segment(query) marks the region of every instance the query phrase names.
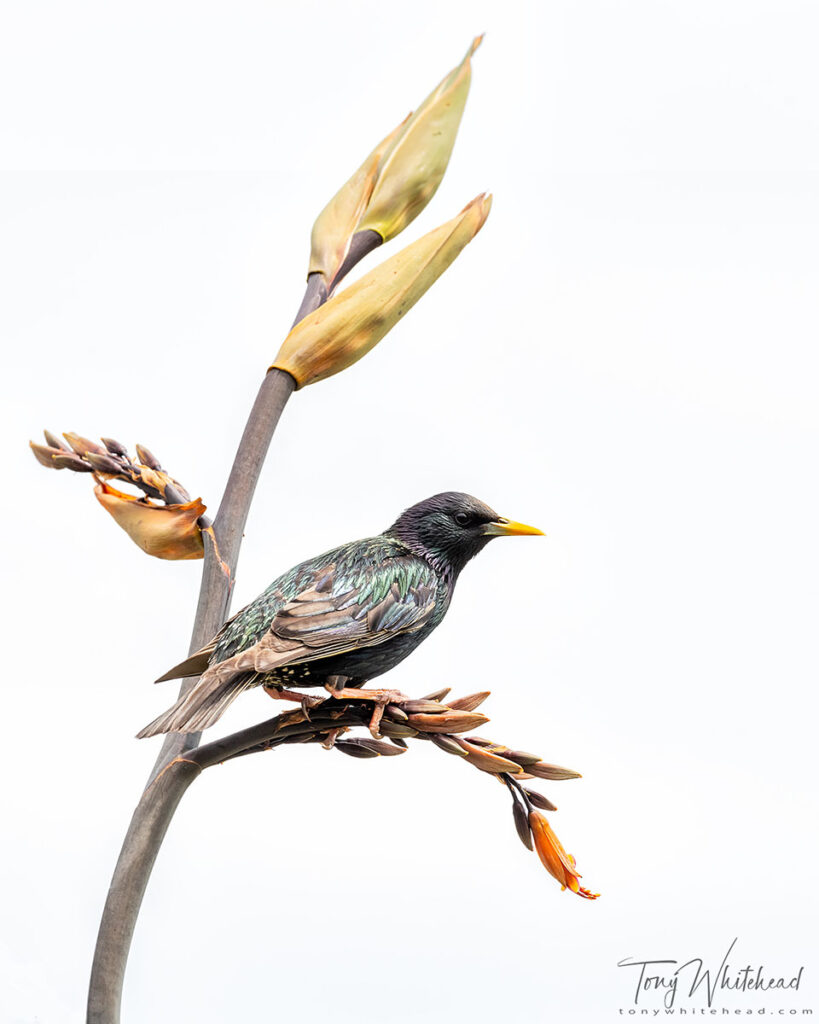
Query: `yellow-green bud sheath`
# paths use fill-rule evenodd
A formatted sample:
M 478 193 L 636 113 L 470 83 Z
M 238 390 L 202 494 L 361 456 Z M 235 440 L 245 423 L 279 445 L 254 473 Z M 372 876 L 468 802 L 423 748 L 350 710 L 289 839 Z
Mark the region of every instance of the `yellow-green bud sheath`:
M 295 326 L 284 341 L 271 369 L 284 370 L 294 378 L 298 389 L 333 375 L 353 364 L 374 347 L 437 279 L 482 227 L 491 207 L 491 196 L 482 194 L 470 202 L 456 217 L 414 242 L 333 297 Z
M 471 78 L 471 58 L 483 38 L 479 36 L 472 43 L 464 59 L 438 86 L 404 124 L 403 129 L 383 156 L 374 188 L 365 212 L 358 226 L 358 230 L 375 230 L 386 241 L 399 233 L 420 213 L 435 193 L 445 173 L 454 145 L 469 90 Z
M 311 252 L 308 275 L 320 272 L 331 289 L 347 255 L 355 233 L 372 231 L 385 241 L 395 236 L 421 212 L 438 188 L 448 165 L 469 90 L 471 75 L 471 57 L 483 38 L 476 37 L 462 63 L 450 72 L 414 113 L 407 116 L 373 151 L 324 208 L 315 221 L 311 235 Z
M 380 165 L 384 155 L 402 130 L 408 119 L 404 119 L 373 151 L 318 215 L 311 232 L 311 253 L 308 274 L 322 273 L 329 285 L 334 279 L 346 256 L 351 240 L 366 209 L 374 188 Z

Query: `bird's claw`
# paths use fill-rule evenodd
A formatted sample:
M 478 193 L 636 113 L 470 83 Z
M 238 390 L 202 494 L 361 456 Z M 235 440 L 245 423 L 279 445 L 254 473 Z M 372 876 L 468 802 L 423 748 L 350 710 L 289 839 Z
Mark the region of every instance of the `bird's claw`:
M 373 702 L 374 706 L 368 728 L 374 739 L 381 739 L 380 725 L 386 706 L 392 703 L 401 703 L 410 699 L 399 690 L 387 689 L 367 689 L 343 686 L 338 688 L 329 683 L 327 687 L 335 698 L 342 700 L 368 700 Z
M 327 737 L 322 741 L 321 746 L 326 750 L 330 750 L 334 747 L 335 742 L 339 735 L 347 730 L 343 728 L 334 728 L 329 730 Z

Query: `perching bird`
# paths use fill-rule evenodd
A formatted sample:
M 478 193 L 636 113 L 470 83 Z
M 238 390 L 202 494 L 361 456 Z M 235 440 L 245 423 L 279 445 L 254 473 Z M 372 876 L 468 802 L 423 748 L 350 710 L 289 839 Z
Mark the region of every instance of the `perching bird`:
M 408 508 L 387 531 L 376 537 L 349 543 L 298 565 L 274 581 L 257 599 L 233 616 L 207 645 L 161 677 L 159 681 L 201 675 L 196 685 L 171 708 L 138 733 L 140 738 L 168 732 L 195 732 L 214 724 L 242 691 L 263 684 L 271 696 L 302 701 L 289 687 L 324 686 L 339 696 L 385 699 L 393 690 L 358 690 L 365 682 L 388 671 L 410 654 L 445 617 L 460 570 L 495 536 L 542 534 L 538 529 L 505 519 L 474 497 L 460 492 L 443 492 Z

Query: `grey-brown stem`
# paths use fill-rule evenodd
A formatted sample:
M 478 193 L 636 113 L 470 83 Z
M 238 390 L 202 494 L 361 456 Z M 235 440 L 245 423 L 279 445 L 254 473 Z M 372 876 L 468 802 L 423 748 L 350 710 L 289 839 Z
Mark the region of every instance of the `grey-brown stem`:
M 226 617 L 243 533 L 255 489 L 272 436 L 287 401 L 295 388 L 295 380 L 285 371 L 274 369 L 268 372 L 261 385 L 247 422 L 213 527 L 213 535 L 205 534 L 205 561 L 189 654 L 198 650 L 218 631 Z M 149 782 L 157 776 L 164 766 L 184 751 L 197 746 L 199 734 L 169 734 L 165 739 Z M 195 678 L 183 681 L 179 694 L 186 692 L 197 682 Z
M 196 749 L 200 734 L 167 736 L 147 785 L 135 810 L 116 865 L 102 915 L 91 972 L 87 1010 L 87 1024 L 119 1024 L 121 996 L 130 945 L 145 889 L 168 825 L 185 790 L 202 769 L 196 763 L 179 756 Z M 205 644 L 215 634 L 225 620 L 243 532 L 261 469 L 283 408 L 295 388 L 295 380 L 284 371 L 273 369 L 268 372 L 260 387 L 241 440 L 211 534 L 206 532 L 204 567 L 191 644 L 191 653 Z M 322 275 L 312 274 L 309 279 L 296 322 L 327 300 L 327 290 Z M 182 684 L 183 693 L 195 683 L 195 679 Z

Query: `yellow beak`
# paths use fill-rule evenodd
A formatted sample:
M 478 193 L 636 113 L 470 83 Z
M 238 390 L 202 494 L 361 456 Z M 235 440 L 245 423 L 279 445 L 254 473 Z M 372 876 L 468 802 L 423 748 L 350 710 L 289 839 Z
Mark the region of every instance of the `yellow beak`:
M 499 518 L 498 520 L 488 523 L 484 526 L 482 531 L 484 535 L 493 536 L 512 536 L 535 535 L 544 535 L 543 531 L 531 526 L 503 518 Z

